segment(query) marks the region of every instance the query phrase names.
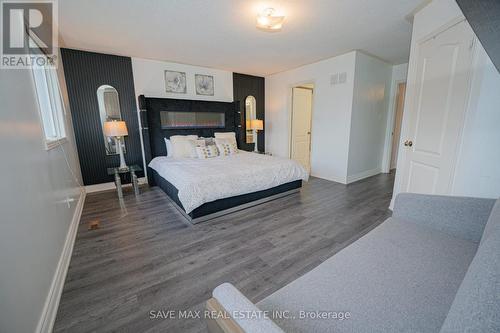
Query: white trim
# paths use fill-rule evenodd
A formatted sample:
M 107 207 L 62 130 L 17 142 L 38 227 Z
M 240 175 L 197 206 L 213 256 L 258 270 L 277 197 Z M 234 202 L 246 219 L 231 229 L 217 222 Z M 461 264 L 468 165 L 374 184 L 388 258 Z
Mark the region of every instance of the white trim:
M 315 172 L 311 172 L 311 177 L 314 177 L 323 179 L 343 184 L 347 184 L 346 178 L 344 177 L 330 176 L 326 176 L 319 174 Z
M 68 142 L 67 136 L 53 140 L 46 140 L 45 143 L 45 150 L 50 150 L 60 146 L 61 145 L 67 142 Z
M 396 115 L 399 89 L 399 85 L 407 82 L 406 78 L 404 79 L 392 80 L 391 85 L 391 90 L 390 103 L 387 122 L 386 133 L 384 145 L 384 150 L 382 163 L 382 167 L 381 169 L 383 173 L 389 173 L 391 169 L 391 164 L 393 152 L 392 150 L 393 146 L 393 135 L 395 124 Z M 404 99 L 406 96 L 406 88 L 405 93 Z M 404 112 L 404 104 L 403 106 L 403 114 Z
M 381 173 L 381 168 L 378 168 L 374 169 L 365 171 L 352 175 L 348 175 L 347 178 L 347 184 L 349 184 L 369 177 L 374 176 Z
M 66 132 L 66 116 L 67 114 L 63 97 L 58 73 L 56 68 L 35 67 L 31 68 L 32 86 L 36 94 L 37 108 L 44 140 L 44 146 L 45 150 L 50 150 L 57 147 L 62 143 L 66 142 L 67 135 Z M 42 105 L 40 103 L 40 92 L 36 77 L 36 71 L 43 71 L 44 79 L 47 88 L 48 98 L 50 106 L 51 123 L 55 128 L 57 138 L 53 139 L 47 136 L 46 129 L 46 117 L 44 117 L 44 113 Z M 54 96 L 55 92 L 52 89 L 55 83 L 57 90 L 57 96 Z M 55 102 L 56 97 L 60 103 Z M 53 77 L 50 76 L 54 73 Z
M 116 188 L 115 183 L 113 182 L 107 182 L 109 183 L 104 183 L 92 185 L 89 185 L 85 186 L 85 189 L 86 193 L 92 193 L 106 191 L 111 190 L 115 190 Z M 147 181 L 146 177 L 140 177 L 142 178 L 138 178 L 138 184 L 141 185 L 147 183 Z M 122 184 L 122 187 L 131 186 L 132 186 L 131 182 L 130 184 Z
M 81 188 L 81 194 L 75 209 L 75 211 L 71 222 L 69 228 L 61 255 L 47 296 L 42 313 L 36 328 L 35 332 L 40 333 L 47 333 L 52 332 L 66 276 L 70 262 L 82 212 L 86 195 L 84 188 Z

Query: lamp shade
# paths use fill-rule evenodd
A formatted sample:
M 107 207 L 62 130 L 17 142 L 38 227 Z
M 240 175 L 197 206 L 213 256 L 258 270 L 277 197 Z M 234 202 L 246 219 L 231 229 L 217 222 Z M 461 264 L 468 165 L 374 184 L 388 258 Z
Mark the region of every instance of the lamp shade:
M 111 137 L 116 137 L 127 136 L 128 132 L 126 124 L 124 121 L 107 121 L 105 122 L 104 123 L 104 129 L 103 129 L 106 136 Z
M 254 120 L 250 120 L 250 129 L 259 130 L 263 130 L 263 121 L 258 119 L 252 119 Z

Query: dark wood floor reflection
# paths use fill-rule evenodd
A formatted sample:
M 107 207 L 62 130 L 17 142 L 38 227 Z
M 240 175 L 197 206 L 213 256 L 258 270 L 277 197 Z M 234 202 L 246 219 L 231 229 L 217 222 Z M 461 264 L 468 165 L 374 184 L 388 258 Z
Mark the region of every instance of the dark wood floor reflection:
M 54 332 L 206 332 L 206 325 L 203 319 L 150 319 L 150 311 L 202 310 L 214 287 L 223 282 L 231 282 L 253 301 L 258 301 L 310 270 L 381 223 L 391 213 L 388 209 L 393 186 L 394 175 L 381 174 L 347 186 L 313 177 L 304 186 L 300 194 L 295 194 L 270 202 L 193 226 L 187 226 L 180 215 L 159 188 L 143 188 L 140 197 L 135 198 L 131 190 L 124 192 L 125 200 L 121 206 L 114 191 L 88 195 L 86 201 L 55 325 Z M 100 220 L 100 229 L 89 231 L 88 224 L 95 220 Z

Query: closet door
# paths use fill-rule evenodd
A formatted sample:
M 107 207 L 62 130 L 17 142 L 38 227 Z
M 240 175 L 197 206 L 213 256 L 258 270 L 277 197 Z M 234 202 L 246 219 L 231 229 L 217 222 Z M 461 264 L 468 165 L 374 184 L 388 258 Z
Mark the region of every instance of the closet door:
M 424 41 L 418 46 L 417 71 L 415 84 L 412 92 L 406 136 L 402 138 L 404 161 L 402 169 L 403 175 L 401 188 L 403 192 L 409 192 L 435 194 L 446 194 L 450 193 L 462 127 L 470 89 L 469 85 L 472 68 L 472 57 L 475 40 L 474 34 L 466 21 L 463 21 L 431 38 Z

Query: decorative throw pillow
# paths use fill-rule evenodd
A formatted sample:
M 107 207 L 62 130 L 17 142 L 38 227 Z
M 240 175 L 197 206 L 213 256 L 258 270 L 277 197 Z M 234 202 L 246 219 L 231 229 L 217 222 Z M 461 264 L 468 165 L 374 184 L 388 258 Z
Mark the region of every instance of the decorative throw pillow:
M 237 145 L 236 139 L 235 132 L 217 132 L 215 133 L 214 134 L 216 143 L 217 145 L 217 139 L 223 139 L 228 140 L 235 145 Z
M 171 155 L 175 158 L 188 158 L 192 157 L 192 145 L 191 141 L 199 139 L 196 135 L 188 135 L 184 136 L 180 135 L 170 136 L 170 140 L 172 144 L 172 148 L 173 154 Z
M 206 145 L 206 144 L 205 140 L 201 139 L 196 139 L 198 140 L 190 140 L 191 148 L 191 156 L 189 157 L 195 158 L 199 157 L 198 156 L 196 149 L 198 147 L 205 147 Z
M 216 146 L 214 145 L 207 145 L 205 146 L 199 146 L 195 148 L 197 155 L 198 158 L 203 159 L 211 158 L 219 156 L 219 152 Z
M 238 146 L 236 145 L 236 141 L 234 141 L 231 139 L 224 139 L 216 138 L 215 141 L 215 143 L 219 149 L 220 153 L 220 155 L 225 156 L 235 154 L 239 153 L 238 152 Z M 228 154 L 223 154 L 222 151 L 224 149 L 223 145 L 229 145 L 230 153 Z
M 205 145 L 215 145 L 215 139 L 212 137 L 200 137 L 201 140 L 202 138 L 205 142 Z
M 237 148 L 236 143 L 234 143 L 229 140 L 220 139 L 216 139 L 217 144 L 216 145 L 219 151 L 220 156 L 228 156 L 233 155 L 238 153 L 238 149 Z
M 191 140 L 191 144 L 195 145 L 196 146 L 206 146 L 206 141 L 203 139 L 198 139 L 194 140 Z

